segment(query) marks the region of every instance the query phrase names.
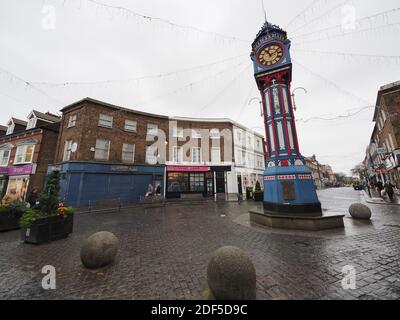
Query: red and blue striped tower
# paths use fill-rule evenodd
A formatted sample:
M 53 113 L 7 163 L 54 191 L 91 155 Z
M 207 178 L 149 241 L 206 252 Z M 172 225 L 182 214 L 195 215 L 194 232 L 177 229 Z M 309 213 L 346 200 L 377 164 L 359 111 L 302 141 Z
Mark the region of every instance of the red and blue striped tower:
M 270 214 L 285 215 L 322 216 L 321 204 L 318 199 L 311 171 L 305 164 L 305 159 L 300 153 L 291 94 L 292 66 L 290 54 L 290 41 L 287 37 L 287 33 L 279 27 L 266 22 L 256 37 L 252 45 L 251 58 L 254 64 L 255 77 L 263 102 L 266 143 L 266 168 L 264 176 L 264 211 Z

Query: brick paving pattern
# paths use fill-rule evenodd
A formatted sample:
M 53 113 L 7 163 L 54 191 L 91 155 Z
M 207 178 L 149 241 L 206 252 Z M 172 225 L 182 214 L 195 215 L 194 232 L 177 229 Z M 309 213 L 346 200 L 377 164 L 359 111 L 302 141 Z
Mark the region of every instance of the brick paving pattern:
M 246 213 L 256 205 L 252 202 L 219 204 L 209 203 L 198 205 L 176 205 L 165 208 L 141 209 L 131 209 L 119 212 L 83 214 L 76 216 L 74 233 L 67 239 L 37 246 L 20 243 L 18 231 L 0 234 L 0 299 L 202 299 L 207 286 L 206 281 L 207 262 L 213 251 L 225 245 L 234 245 L 246 251 L 254 263 L 257 271 L 258 299 L 400 299 L 400 255 L 400 213 L 397 207 L 370 206 L 375 214 L 372 223 L 356 222 L 346 217 L 346 233 L 328 232 L 315 234 L 298 232 L 279 232 L 248 226 L 237 221 L 245 219 Z M 120 251 L 114 264 L 99 271 L 89 271 L 82 267 L 79 256 L 81 242 L 92 233 L 105 230 L 113 232 L 120 239 Z M 347 189 L 322 191 L 320 197 L 325 207 L 344 213 L 350 204 L 363 198 L 361 194 Z M 41 288 L 41 268 L 46 265 L 55 265 L 57 273 L 57 289 L 46 291 Z M 357 290 L 344 290 L 340 284 L 343 278 L 342 269 L 346 265 L 353 265 L 357 272 Z

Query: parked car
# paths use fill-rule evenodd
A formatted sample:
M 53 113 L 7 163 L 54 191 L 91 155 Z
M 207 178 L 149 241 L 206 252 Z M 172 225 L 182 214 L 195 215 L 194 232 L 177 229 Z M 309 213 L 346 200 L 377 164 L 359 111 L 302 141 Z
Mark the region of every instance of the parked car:
M 359 191 L 364 190 L 364 186 L 361 184 L 354 184 L 353 186 L 354 190 Z

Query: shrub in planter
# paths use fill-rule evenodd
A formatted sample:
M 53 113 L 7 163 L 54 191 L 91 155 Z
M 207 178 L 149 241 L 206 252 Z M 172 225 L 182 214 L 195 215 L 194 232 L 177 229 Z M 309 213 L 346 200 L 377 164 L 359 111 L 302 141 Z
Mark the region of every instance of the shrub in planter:
M 27 210 L 21 218 L 20 223 L 22 230 L 21 234 L 23 242 L 37 244 L 65 238 L 73 231 L 73 222 L 74 212 L 73 208 L 65 207 L 63 203 L 60 203 L 58 198 L 59 186 L 59 172 L 53 172 L 49 177 L 45 188 L 39 197 L 39 203 L 35 208 Z
M 19 220 L 23 214 L 27 209 L 26 204 L 22 202 L 16 201 L 3 205 L 0 206 L 0 232 L 4 231 L 8 231 L 12 230 L 19 229 Z

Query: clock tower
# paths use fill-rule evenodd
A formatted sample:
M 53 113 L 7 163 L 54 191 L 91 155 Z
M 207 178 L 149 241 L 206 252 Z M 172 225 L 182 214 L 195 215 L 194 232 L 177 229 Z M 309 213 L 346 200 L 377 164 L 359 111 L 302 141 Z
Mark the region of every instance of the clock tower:
M 292 66 L 290 54 L 290 41 L 285 30 L 266 21 L 252 45 L 252 51 L 251 56 L 254 66 L 255 79 L 262 98 L 266 141 L 266 168 L 264 176 L 264 213 L 272 215 L 318 217 L 322 216 L 321 204 L 318 199 L 311 171 L 306 167 L 304 158 L 301 154 L 297 137 L 296 126 L 291 94 Z

